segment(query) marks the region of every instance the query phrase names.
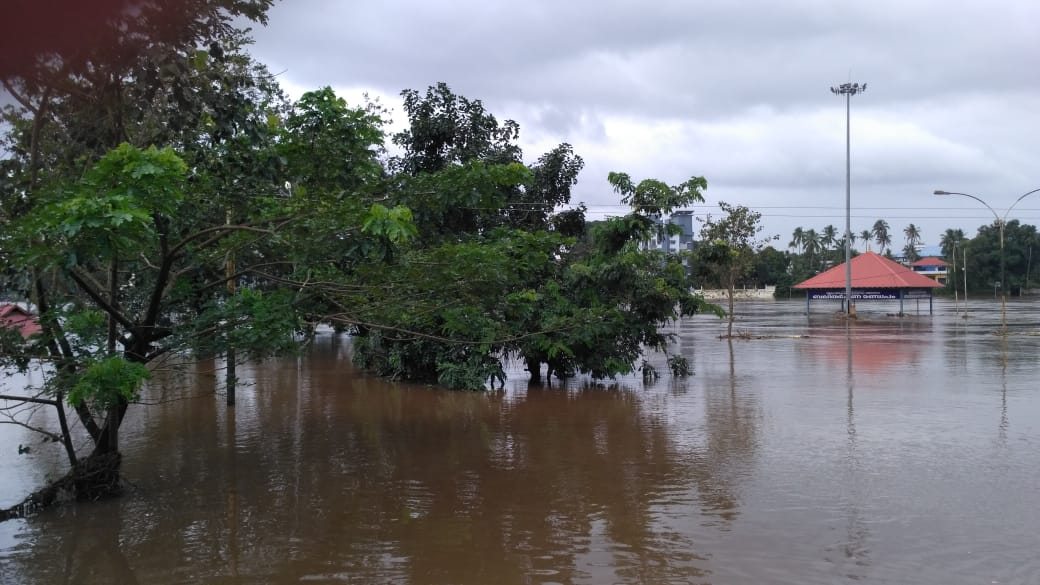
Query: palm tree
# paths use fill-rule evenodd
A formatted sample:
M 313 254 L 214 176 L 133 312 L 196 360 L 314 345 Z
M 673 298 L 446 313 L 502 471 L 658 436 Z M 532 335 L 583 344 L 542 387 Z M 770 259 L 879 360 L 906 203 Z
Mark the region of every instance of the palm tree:
M 796 227 L 793 233 L 792 241 L 789 243 L 789 247 L 800 253 L 804 247 L 805 239 L 805 235 L 804 231 L 802 227 Z
M 965 235 L 962 229 L 958 229 L 947 228 L 940 238 L 940 245 L 942 252 L 944 258 L 950 261 L 948 280 L 948 285 L 954 289 L 956 299 L 957 266 L 956 247 L 962 244 L 962 254 L 964 249 L 963 245 L 966 241 Z
M 884 254 L 885 250 L 891 245 L 891 238 L 889 232 L 889 224 L 884 219 L 878 219 L 873 226 L 872 233 L 877 244 L 878 244 L 880 253 Z
M 865 252 L 870 250 L 870 243 L 872 239 L 872 235 L 870 230 L 862 230 L 859 237 L 864 244 L 865 248 Z
M 845 259 L 846 236 L 842 235 L 842 237 L 838 238 L 835 243 L 834 258 L 836 264 L 844 263 Z M 852 252 L 856 238 L 855 235 L 850 232 L 850 238 L 848 241 L 849 244 L 850 258 L 851 259 Z
M 917 251 L 917 245 L 921 239 L 921 233 L 919 228 L 912 223 L 903 229 L 907 244 L 904 252 L 910 251 L 906 254 L 905 254 L 908 261 L 913 262 L 919 258 Z
M 815 230 L 810 228 L 804 232 L 804 237 L 803 246 L 805 255 L 810 258 L 810 265 L 814 265 L 817 257 L 823 249 L 821 236 L 815 232 Z
M 940 238 L 940 245 L 944 258 L 950 259 L 955 244 L 966 240 L 965 235 L 962 229 L 957 229 L 947 228 Z
M 837 242 L 837 230 L 834 225 L 829 224 L 823 228 L 820 238 L 822 246 L 826 249 L 834 247 Z

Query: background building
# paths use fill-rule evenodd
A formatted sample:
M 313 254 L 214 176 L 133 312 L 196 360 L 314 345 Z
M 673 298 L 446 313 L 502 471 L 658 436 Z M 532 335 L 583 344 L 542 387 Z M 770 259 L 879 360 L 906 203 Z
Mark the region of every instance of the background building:
M 667 252 L 676 252 L 684 250 L 691 250 L 695 239 L 694 224 L 694 211 L 677 211 L 667 218 L 658 218 L 654 220 L 663 225 L 669 224 L 679 226 L 683 233 L 674 235 L 659 234 L 641 245 L 645 249 L 658 249 Z

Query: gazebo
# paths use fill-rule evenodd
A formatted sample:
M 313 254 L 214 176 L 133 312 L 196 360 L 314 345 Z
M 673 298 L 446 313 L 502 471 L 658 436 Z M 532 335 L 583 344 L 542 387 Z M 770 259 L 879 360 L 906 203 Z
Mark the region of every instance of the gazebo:
M 899 300 L 900 306 L 899 314 L 903 313 L 904 299 L 916 300 L 929 299 L 929 313 L 932 312 L 932 289 L 943 286 L 934 280 L 873 252 L 866 252 L 851 259 L 851 298 L 853 302 L 863 300 Z M 843 263 L 796 285 L 795 289 L 807 290 L 807 311 L 812 300 L 841 300 L 843 308 L 846 295 L 846 265 Z
M 41 327 L 36 317 L 27 310 L 16 304 L 0 304 L 0 328 L 11 329 L 17 330 L 24 338 L 28 338 L 33 335 L 41 331 Z

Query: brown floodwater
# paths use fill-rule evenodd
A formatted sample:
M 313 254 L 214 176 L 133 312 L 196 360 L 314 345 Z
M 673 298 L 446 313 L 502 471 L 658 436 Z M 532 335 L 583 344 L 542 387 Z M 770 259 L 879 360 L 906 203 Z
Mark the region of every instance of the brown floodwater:
M 349 339 L 325 334 L 300 358 L 271 360 L 239 370 L 251 385 L 239 390 L 237 408 L 226 409 L 210 363 L 197 364 L 183 376 L 160 374 L 146 393 L 151 405 L 132 407 L 123 434 L 127 491 L 121 499 L 50 510 L 27 520 L 0 523 L 0 583 L 204 583 L 601 584 L 605 583 L 804 584 L 1040 584 L 1040 302 L 1011 301 L 1007 343 L 994 334 L 1000 314 L 993 300 L 972 301 L 969 319 L 959 319 L 952 302 L 936 301 L 936 315 L 888 316 L 897 305 L 861 305 L 861 320 L 847 325 L 820 305 L 807 317 L 804 302 L 741 303 L 736 330 L 753 339 L 720 341 L 724 323 L 704 315 L 670 327 L 679 336 L 672 350 L 688 357 L 696 373 L 683 381 L 664 377 L 649 386 L 635 376 L 600 385 L 579 381 L 532 389 L 516 365 L 504 390 L 481 394 L 389 383 L 351 369 Z M 63 466 L 57 445 L 42 445 L 25 430 L 0 424 L 0 507 L 13 504 Z M 29 455 L 16 454 L 21 443 L 33 445 Z M 664 357 L 649 356 L 662 372 Z

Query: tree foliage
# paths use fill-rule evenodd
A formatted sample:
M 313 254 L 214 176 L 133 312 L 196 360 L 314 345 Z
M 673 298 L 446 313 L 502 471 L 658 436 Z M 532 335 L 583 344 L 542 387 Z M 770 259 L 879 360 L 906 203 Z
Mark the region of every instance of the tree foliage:
M 1004 274 L 1002 280 L 1001 265 L 1000 225 L 996 222 L 980 227 L 975 237 L 964 243 L 961 249 L 966 255 L 967 261 L 966 273 L 969 289 L 991 291 L 1003 281 L 1006 282 L 1007 294 L 1013 295 L 1021 289 L 1027 287 L 1027 277 L 1030 283 L 1036 283 L 1036 269 L 1033 256 L 1040 251 L 1040 237 L 1035 226 L 1022 224 L 1017 220 L 1010 220 L 1004 227 Z
M 526 165 L 517 142 L 519 125 L 494 118 L 480 101 L 455 95 L 446 84 L 403 93 L 409 127 L 390 138 L 401 154 L 386 158 L 385 112 L 377 105 L 352 106 L 328 88 L 311 91 L 290 105 L 267 70 L 244 51 L 249 40 L 234 19 L 264 20 L 269 0 L 196 0 L 175 4 L 145 0 L 93 24 L 101 31 L 95 46 L 42 41 L 21 67 L 0 74 L 15 103 L 2 111 L 7 127 L 0 179 L 0 251 L 4 289 L 16 290 L 39 309 L 42 331 L 35 345 L 25 346 L 6 336 L 2 340 L 5 362 L 25 367 L 28 356 L 45 357 L 54 365 L 42 394 L 24 397 L 56 406 L 71 463 L 77 460 L 64 417 L 67 403 L 92 440 L 92 456 L 117 456 L 119 428 L 157 360 L 172 355 L 210 356 L 234 351 L 250 360 L 299 348 L 320 323 L 330 323 L 354 335 L 354 359 L 365 368 L 395 378 L 477 390 L 504 379 L 503 358 L 526 362 L 533 380 L 584 374 L 599 380 L 633 372 L 646 350 L 666 350 L 670 337 L 659 325 L 713 307 L 693 293 L 684 257 L 641 249 L 661 214 L 702 201 L 706 180 L 697 176 L 677 185 L 612 172 L 606 179 L 632 211 L 591 226 L 585 223 L 585 207 L 570 200 L 584 161 L 563 143 Z M 676 375 L 690 373 L 682 356 L 669 356 Z
M 512 358 L 526 363 L 534 381 L 540 381 L 542 367 L 548 363 L 548 375 L 562 378 L 583 373 L 599 379 L 631 372 L 644 348 L 664 349 L 668 338 L 657 330 L 662 321 L 701 309 L 704 303 L 691 295 L 685 269 L 677 259 L 639 249 L 638 245 L 656 225 L 646 210 L 665 211 L 700 200 L 704 181 L 697 177 L 674 188 L 653 180 L 631 185 L 634 213 L 585 230 L 582 208 L 555 211 L 570 201 L 570 190 L 583 164 L 568 144 L 559 145 L 529 167 L 520 163 L 516 123 L 499 124 L 478 102 L 455 96 L 443 83 L 422 93 L 404 92 L 411 127 L 394 137 L 406 152 L 391 163 L 391 183 L 400 188 L 394 201 L 413 209 L 421 236 L 396 259 L 393 270 L 379 269 L 363 277 L 371 285 L 340 305 L 348 309 L 334 318 L 356 328 L 355 359 L 359 365 L 392 377 L 478 390 L 503 373 L 499 359 Z M 610 180 L 618 189 L 626 189 L 627 174 L 611 174 Z

